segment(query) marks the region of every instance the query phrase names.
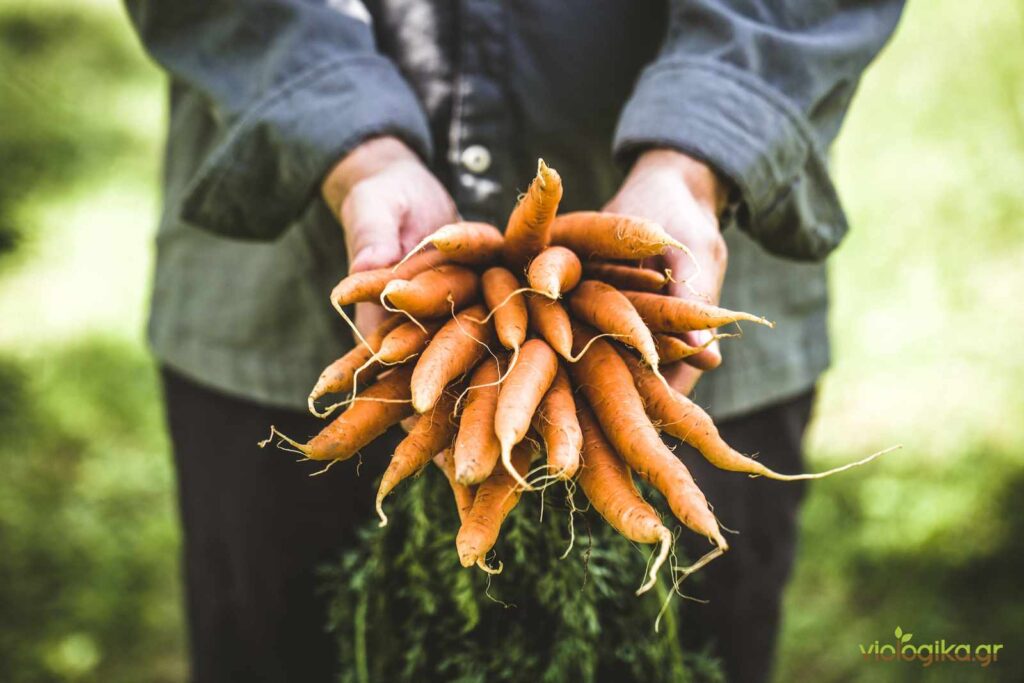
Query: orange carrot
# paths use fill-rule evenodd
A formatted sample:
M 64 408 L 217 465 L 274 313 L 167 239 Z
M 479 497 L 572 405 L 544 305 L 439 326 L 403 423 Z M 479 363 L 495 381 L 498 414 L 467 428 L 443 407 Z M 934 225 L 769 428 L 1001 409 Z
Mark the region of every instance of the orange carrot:
M 558 358 L 549 345 L 540 339 L 532 339 L 523 344 L 518 361 L 508 372 L 500 388 L 494 420 L 494 429 L 501 447 L 502 461 L 507 471 L 525 488 L 531 488 L 513 469 L 511 458 L 513 446 L 523 440 L 530 427 L 532 418 L 545 394 L 554 380 L 558 367 Z
M 428 251 L 416 255 L 395 269 L 388 267 L 352 273 L 341 280 L 332 291 L 331 300 L 338 307 L 363 302 L 377 302 L 383 290 L 390 281 L 398 279 L 409 279 L 427 270 L 435 268 L 446 262 L 445 255 L 437 251 Z
M 679 361 L 699 354 L 715 341 L 723 338 L 735 336 L 730 334 L 719 334 L 713 335 L 705 342 L 698 346 L 692 346 L 680 337 L 664 333 L 654 333 L 654 338 L 661 364 L 665 365 Z M 700 369 L 707 370 L 713 369 L 720 364 L 720 357 L 715 356 L 715 363 L 708 365 L 703 363 Z
M 460 483 L 455 478 L 454 462 L 451 449 L 446 449 L 434 456 L 433 461 L 444 474 L 452 490 L 455 500 L 460 522 L 464 521 L 472 507 L 475 494 L 474 488 Z
M 412 249 L 406 259 L 411 259 L 413 255 L 430 243 L 451 262 L 469 265 L 481 265 L 494 262 L 501 256 L 504 240 L 503 235 L 495 226 L 480 222 L 458 222 L 441 227 Z
M 454 432 L 453 412 L 455 400 L 455 394 L 450 390 L 445 392 L 430 411 L 421 415 L 414 428 L 397 446 L 390 462 L 381 479 L 376 498 L 376 507 L 382 526 L 386 525 L 387 518 L 382 509 L 383 500 L 400 482 L 425 467 L 437 453 L 449 446 Z
M 572 335 L 570 319 L 564 307 L 558 302 L 532 293 L 527 296 L 527 302 L 529 313 L 529 325 L 537 333 L 542 336 L 555 351 L 565 359 L 572 361 Z
M 571 374 L 596 415 L 604 433 L 616 451 L 637 474 L 649 481 L 665 498 L 676 517 L 690 529 L 710 539 L 722 550 L 728 547 L 704 495 L 697 486 L 687 468 L 663 442 L 645 412 L 641 397 L 633 383 L 629 370 L 620 356 L 604 338 L 593 341 L 593 332 L 582 328 L 574 328 L 574 343 L 581 348 L 592 340 L 592 346 L 571 369 Z
M 563 367 L 559 366 L 555 378 L 543 399 L 538 410 L 533 419 L 533 424 L 544 443 L 547 454 L 548 474 L 567 480 L 572 479 L 579 468 L 583 437 L 576 414 L 576 403 L 568 376 Z
M 495 468 L 494 472 L 478 487 L 469 513 L 465 518 L 457 535 L 456 544 L 461 564 L 466 568 L 475 564 L 482 565 L 486 555 L 493 547 L 497 540 L 501 525 L 506 517 L 517 504 L 522 493 L 516 484 L 516 477 L 521 480 L 528 470 L 532 452 L 523 443 L 516 447 L 512 460 L 512 465 L 515 469 L 515 478 L 502 468 Z
M 658 352 L 651 332 L 630 302 L 624 295 L 612 286 L 593 280 L 584 280 L 572 293 L 569 298 L 569 307 L 577 319 L 592 326 L 605 333 L 616 335 L 620 341 L 637 349 L 648 364 L 656 369 L 659 363 Z
M 605 262 L 589 261 L 583 264 L 583 272 L 586 277 L 604 282 L 621 290 L 628 290 L 654 292 L 658 292 L 664 289 L 669 281 L 665 273 L 652 269 Z
M 563 247 L 554 246 L 548 247 L 538 254 L 530 264 L 528 270 L 528 280 L 530 287 L 542 293 L 550 299 L 557 299 L 564 293 L 572 289 L 579 283 L 582 272 L 582 265 L 575 253 Z
M 701 302 L 675 297 L 643 292 L 624 291 L 623 295 L 631 302 L 650 329 L 655 332 L 667 332 L 674 333 L 697 330 L 711 329 L 740 321 L 748 321 L 774 327 L 774 323 L 763 318 L 748 313 L 732 311 Z
M 868 462 L 882 453 L 879 453 L 852 464 L 841 466 L 821 473 L 787 475 L 778 473 L 759 462 L 735 450 L 724 441 L 711 417 L 699 406 L 677 391 L 665 385 L 636 359 L 623 352 L 622 357 L 631 373 L 638 391 L 645 404 L 647 414 L 661 430 L 685 442 L 700 452 L 712 465 L 725 470 L 763 476 L 776 480 L 791 481 L 822 478 Z
M 460 266 L 448 264 L 423 272 L 408 280 L 391 280 L 381 293 L 381 298 L 386 300 L 395 308 L 405 312 L 414 318 L 433 318 L 443 316 L 451 311 L 453 306 L 457 310 L 469 303 L 477 296 L 479 288 L 479 278 L 473 270 Z
M 471 378 L 465 406 L 462 413 L 453 451 L 456 481 L 466 485 L 477 484 L 489 476 L 500 457 L 500 445 L 494 431 L 494 417 L 498 401 L 500 368 L 496 360 L 487 359 L 476 368 Z
M 423 328 L 410 321 L 406 321 L 387 334 L 381 342 L 376 355 L 378 362 L 390 364 L 404 361 L 423 350 L 443 323 L 439 321 L 428 321 L 423 324 Z M 405 316 L 397 316 L 403 319 Z
M 669 235 L 660 224 L 640 218 L 604 212 L 581 211 L 567 213 L 557 217 L 551 228 L 551 243 L 570 248 L 585 260 L 600 259 L 620 259 L 629 260 L 661 255 L 670 247 L 689 251 L 683 244 Z
M 413 412 L 410 402 L 410 379 L 412 375 L 412 366 L 407 364 L 396 368 L 362 392 L 347 409 L 307 443 L 302 444 L 282 435 L 283 439 L 311 460 L 346 460 Z
M 370 382 L 387 367 L 377 363 L 367 364 L 373 357 L 373 353 L 379 349 L 386 337 L 402 322 L 403 316 L 393 315 L 388 318 L 375 330 L 365 337 L 369 346 L 360 343 L 341 357 L 330 364 L 320 375 L 308 398 L 309 411 L 317 415 L 314 402 L 326 394 L 337 393 L 348 393 L 354 388 L 356 373 L 362 368 L 359 375 L 364 381 Z
M 484 272 L 481 281 L 485 302 L 493 313 L 495 330 L 499 340 L 505 348 L 515 350 L 521 347 L 526 338 L 527 322 L 527 307 L 522 293 L 513 294 L 519 287 L 519 283 L 510 271 L 501 267 L 493 267 Z
M 538 163 L 538 171 L 528 190 L 511 214 L 505 232 L 504 257 L 506 263 L 515 274 L 521 273 L 531 259 L 541 252 L 549 244 L 551 224 L 556 214 L 563 190 L 560 176 L 541 159 Z
M 411 385 L 412 402 L 416 412 L 423 413 L 429 410 L 437 400 L 448 383 L 474 368 L 487 352 L 487 346 L 492 340 L 492 330 L 489 324 L 472 322 L 483 318 L 486 313 L 482 305 L 474 305 L 459 313 L 439 330 L 421 355 L 412 374 Z
M 596 511 L 618 532 L 633 542 L 646 544 L 661 543 L 660 551 L 650 569 L 648 580 L 636 593 L 643 593 L 654 585 L 658 570 L 667 557 L 672 539 L 671 531 L 665 527 L 657 513 L 643 498 L 634 484 L 628 466 L 613 452 L 590 409 L 582 402 L 577 409 L 578 419 L 582 432 L 583 466 L 580 472 L 579 481 L 582 489 Z

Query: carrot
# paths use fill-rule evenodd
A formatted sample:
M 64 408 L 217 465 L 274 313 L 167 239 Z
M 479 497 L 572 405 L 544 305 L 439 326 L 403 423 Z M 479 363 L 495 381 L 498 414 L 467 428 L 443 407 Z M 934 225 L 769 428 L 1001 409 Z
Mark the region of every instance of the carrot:
M 530 287 L 541 292 L 550 299 L 557 299 L 564 293 L 572 289 L 579 283 L 582 273 L 582 265 L 575 253 L 563 247 L 554 246 L 545 248 L 529 265 L 527 277 Z
M 283 439 L 311 460 L 346 460 L 413 412 L 410 402 L 410 379 L 413 370 L 411 365 L 404 365 L 396 368 L 359 394 L 346 410 L 307 443 L 303 444 L 282 435 Z M 269 439 L 261 444 L 269 443 Z
M 500 368 L 496 360 L 487 359 L 478 366 L 471 377 L 465 407 L 462 413 L 453 451 L 453 457 L 456 480 L 462 484 L 470 485 L 479 483 L 489 476 L 500 457 L 501 449 L 494 428 L 494 418 L 498 400 Z
M 474 488 L 460 483 L 456 480 L 454 464 L 451 449 L 446 449 L 434 456 L 433 461 L 444 474 L 448 481 L 454 496 L 460 521 L 464 521 L 472 506 L 475 494 Z
M 415 365 L 411 380 L 412 403 L 417 413 L 423 413 L 429 410 L 440 396 L 445 386 L 456 378 L 470 371 L 483 357 L 492 338 L 492 332 L 489 324 L 472 322 L 486 315 L 482 305 L 474 305 L 464 310 L 443 325 L 423 352 Z
M 652 331 L 675 333 L 696 330 L 710 329 L 741 321 L 748 321 L 774 327 L 774 323 L 749 313 L 733 311 L 697 301 L 675 297 L 643 292 L 624 291 L 623 295 L 630 301 Z
M 454 431 L 453 416 L 455 397 L 452 391 L 446 391 L 437 402 L 431 411 L 420 415 L 415 427 L 397 446 L 389 464 L 382 477 L 376 497 L 376 508 L 383 527 L 387 524 L 387 518 L 382 509 L 383 500 L 400 482 L 425 467 L 437 453 L 449 446 Z
M 381 342 L 376 355 L 377 362 L 390 364 L 402 362 L 423 350 L 443 323 L 439 321 L 429 321 L 424 323 L 422 328 L 412 321 L 406 321 L 387 334 Z M 399 317 L 404 319 L 404 315 Z
M 686 467 L 662 441 L 646 414 L 641 397 L 633 383 L 629 370 L 620 356 L 605 339 L 592 340 L 593 335 L 589 330 L 574 327 L 574 342 L 581 347 L 591 340 L 592 346 L 571 369 L 572 376 L 596 415 L 604 433 L 616 451 L 636 473 L 648 481 L 664 496 L 675 516 L 690 529 L 710 539 L 722 550 L 729 547 L 705 498 Z
M 633 357 L 623 352 L 622 358 L 629 369 L 650 418 L 662 430 L 695 448 L 714 466 L 724 470 L 762 476 L 781 481 L 792 481 L 822 478 L 866 463 L 889 451 L 882 451 L 862 460 L 818 473 L 788 475 L 778 473 L 759 462 L 738 452 L 726 443 L 712 419 L 701 407 L 676 390 L 667 386 Z
M 662 522 L 656 511 L 643 498 L 633 482 L 628 466 L 613 452 L 590 409 L 584 404 L 580 404 L 576 410 L 582 433 L 583 466 L 580 472 L 579 481 L 584 492 L 596 511 L 617 531 L 631 541 L 645 544 L 660 543 L 660 550 L 650 569 L 648 581 L 638 589 L 637 594 L 643 593 L 655 584 L 658 570 L 667 558 L 673 535 Z
M 533 419 L 533 424 L 544 443 L 547 454 L 548 473 L 558 478 L 568 480 L 574 477 L 579 467 L 583 439 L 576 413 L 576 403 L 568 376 L 564 368 L 559 365 L 554 379 Z
M 504 238 L 501 232 L 495 226 L 481 222 L 458 222 L 443 226 L 425 238 L 400 262 L 399 266 L 430 243 L 451 262 L 467 265 L 481 265 L 497 261 L 502 252 Z
M 658 223 L 640 218 L 611 213 L 587 211 L 565 213 L 556 218 L 551 229 L 551 243 L 569 248 L 585 259 L 639 259 L 663 254 L 670 247 L 689 252 L 685 245 L 672 237 Z
M 519 283 L 511 271 L 501 267 L 494 267 L 485 271 L 481 279 L 484 299 L 494 318 L 494 325 L 498 339 L 504 347 L 513 350 L 519 349 L 525 341 L 527 328 L 527 309 L 523 294 L 514 292 L 519 289 Z
M 415 318 L 431 318 L 440 317 L 450 312 L 453 306 L 457 310 L 469 303 L 476 297 L 479 289 L 479 278 L 473 270 L 457 265 L 445 264 L 417 275 L 410 280 L 393 280 L 387 284 L 381 294 L 382 303 L 385 299 L 396 309 L 402 311 Z
M 511 458 L 513 446 L 523 440 L 530 427 L 531 421 L 541 401 L 553 382 L 558 368 L 558 357 L 548 344 L 538 339 L 532 339 L 523 344 L 518 361 L 508 372 L 500 388 L 494 419 L 494 430 L 500 444 L 502 461 L 506 469 L 523 488 L 531 488 L 513 468 Z
M 676 336 L 664 333 L 655 333 L 653 337 L 657 348 L 659 357 L 662 365 L 673 363 L 698 354 L 705 350 L 714 341 L 725 338 L 735 336 L 731 334 L 714 334 L 705 342 L 698 346 L 692 346 L 684 340 Z M 700 369 L 714 369 L 720 362 L 711 367 L 703 367 Z
M 504 255 L 505 262 L 514 273 L 521 273 L 531 259 L 549 245 L 551 224 L 555 217 L 563 190 L 560 176 L 555 170 L 549 167 L 540 158 L 537 173 L 526 193 L 510 215 L 505 232 Z
M 537 333 L 542 336 L 553 349 L 564 358 L 572 362 L 572 335 L 570 317 L 561 303 L 531 293 L 527 297 L 527 302 L 529 313 L 529 325 Z
M 586 277 L 604 282 L 619 289 L 653 292 L 661 291 L 667 286 L 669 279 L 664 273 L 653 269 L 605 262 L 589 261 L 583 264 L 583 272 Z
M 520 443 L 516 448 L 512 458 L 512 465 L 517 473 L 514 478 L 508 471 L 498 468 L 478 487 L 469 513 L 465 518 L 457 534 L 456 545 L 461 564 L 466 568 L 475 564 L 482 567 L 485 556 L 493 547 L 497 540 L 501 525 L 507 516 L 520 500 L 521 492 L 516 482 L 526 474 L 532 454 L 529 448 Z
M 427 251 L 409 259 L 395 269 L 388 267 L 352 273 L 341 280 L 332 291 L 331 300 L 336 307 L 346 306 L 354 303 L 378 301 L 383 290 L 390 281 L 398 279 L 410 279 L 422 272 L 439 266 L 447 261 L 445 255 L 437 251 Z
M 387 367 L 378 363 L 370 363 L 383 341 L 402 321 L 402 315 L 393 315 L 388 318 L 375 330 L 366 337 L 367 345 L 359 343 L 348 352 L 327 366 L 319 377 L 308 398 L 308 406 L 311 413 L 322 416 L 315 408 L 315 401 L 327 394 L 338 393 L 348 393 L 354 389 L 357 371 L 360 377 L 370 382 Z
M 612 286 L 593 280 L 584 280 L 572 293 L 569 298 L 569 306 L 576 318 L 596 328 L 602 332 L 618 336 L 620 341 L 638 350 L 646 362 L 652 367 L 657 369 L 659 362 L 657 349 L 651 332 L 640 315 L 626 297 Z

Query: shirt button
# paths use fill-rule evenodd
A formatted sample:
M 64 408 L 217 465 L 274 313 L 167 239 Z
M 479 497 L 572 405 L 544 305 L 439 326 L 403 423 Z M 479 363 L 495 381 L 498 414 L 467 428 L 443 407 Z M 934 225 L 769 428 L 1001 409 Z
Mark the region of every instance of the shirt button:
M 481 145 L 471 145 L 463 150 L 460 159 L 463 166 L 472 173 L 480 174 L 486 172 L 490 167 L 492 159 L 490 151 L 485 147 Z

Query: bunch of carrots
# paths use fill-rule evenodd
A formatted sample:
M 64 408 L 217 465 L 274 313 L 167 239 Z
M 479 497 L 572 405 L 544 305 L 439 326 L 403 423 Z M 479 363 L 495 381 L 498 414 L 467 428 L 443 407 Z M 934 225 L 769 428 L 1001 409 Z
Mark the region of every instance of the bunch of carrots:
M 402 481 L 434 463 L 448 479 L 461 521 L 455 544 L 462 565 L 497 572 L 486 563 L 505 518 L 516 506 L 522 493 L 560 482 L 581 489 L 594 509 L 615 529 L 633 542 L 657 546 L 639 594 L 651 588 L 672 547 L 673 534 L 631 479 L 635 473 L 659 492 L 678 521 L 713 544 L 706 555 L 689 567 L 674 570 L 684 578 L 727 550 L 728 544 L 705 497 L 682 460 L 662 441 L 661 431 L 690 445 L 718 468 L 785 481 L 821 477 L 864 463 L 878 455 L 820 474 L 781 475 L 727 445 L 708 413 L 666 383 L 659 369 L 704 350 L 686 343 L 684 332 L 715 329 L 741 321 L 773 325 L 761 317 L 663 294 L 671 275 L 638 265 L 644 259 L 685 247 L 653 221 L 595 211 L 556 215 L 563 189 L 559 174 L 540 160 L 536 177 L 513 211 L 504 234 L 491 224 L 468 222 L 449 224 L 429 236 L 396 266 L 348 275 L 331 292 L 331 302 L 353 329 L 358 345 L 324 370 L 308 398 L 311 412 L 324 418 L 341 406 L 346 410 L 304 444 L 271 430 L 280 447 L 296 449 L 307 459 L 332 463 L 350 458 L 399 422 L 409 432 L 396 448 L 379 486 L 375 503 L 383 526 L 387 521 L 382 502 Z M 365 337 L 353 325 L 342 307 L 378 300 L 393 315 Z M 344 401 L 319 410 L 316 402 L 329 395 L 349 395 Z

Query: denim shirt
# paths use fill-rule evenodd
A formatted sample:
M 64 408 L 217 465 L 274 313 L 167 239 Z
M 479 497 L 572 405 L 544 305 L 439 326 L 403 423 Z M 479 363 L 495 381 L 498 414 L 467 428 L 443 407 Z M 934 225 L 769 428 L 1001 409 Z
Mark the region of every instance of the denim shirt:
M 319 184 L 332 165 L 368 136 L 397 135 L 418 153 L 448 188 L 464 217 L 502 224 L 542 157 L 565 178 L 563 210 L 596 209 L 611 197 L 636 154 L 652 147 L 674 148 L 708 162 L 733 188 L 733 202 L 722 225 L 731 257 L 722 297 L 723 305 L 762 314 L 778 323 L 776 330 L 745 328 L 743 339 L 725 344 L 723 366 L 702 378 L 696 397 L 719 418 L 745 412 L 809 389 L 828 365 L 826 257 L 848 229 L 827 165 L 827 155 L 864 69 L 891 35 L 903 1 L 673 0 L 669 2 L 492 0 L 127 0 L 129 13 L 147 50 L 169 72 L 171 112 L 149 336 L 159 361 L 213 388 L 276 406 L 300 408 L 320 369 L 351 346 L 351 336 L 329 305 L 328 292 L 348 268 L 341 230 L 318 196 Z

